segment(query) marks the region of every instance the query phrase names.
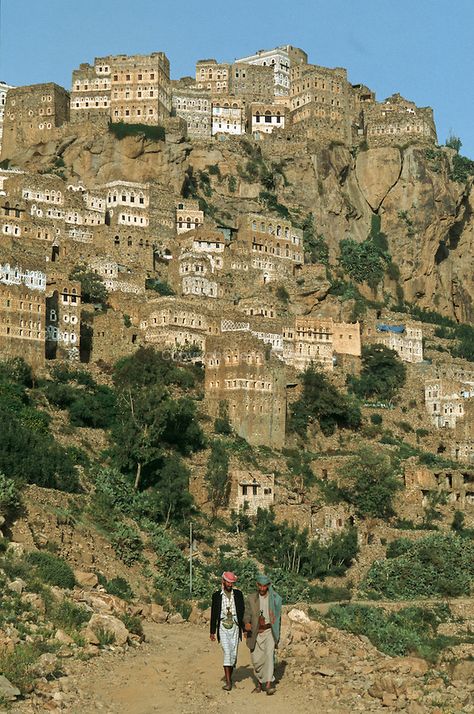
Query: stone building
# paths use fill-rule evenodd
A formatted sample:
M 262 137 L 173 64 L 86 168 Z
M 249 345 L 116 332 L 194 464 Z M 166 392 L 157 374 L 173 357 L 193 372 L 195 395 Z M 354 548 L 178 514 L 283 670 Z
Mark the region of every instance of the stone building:
M 219 334 L 218 322 L 213 316 L 208 305 L 204 308 L 201 301 L 168 297 L 161 297 L 150 301 L 143 305 L 140 313 L 139 324 L 145 343 L 154 345 L 167 350 L 191 351 L 192 347 L 204 353 L 206 342 L 206 336 Z
M 301 64 L 292 66 L 290 75 L 291 79 L 290 99 L 291 119 L 294 124 L 303 123 L 316 129 L 319 136 L 325 140 L 337 140 L 345 142 L 350 142 L 352 134 L 351 129 L 350 106 L 350 85 L 347 79 L 347 70 L 343 68 L 327 68 L 322 66 Z
M 219 134 L 223 134 L 240 135 L 245 133 L 245 118 L 244 105 L 242 100 L 234 96 L 221 94 L 223 96 L 214 97 L 212 103 L 211 116 L 212 125 L 211 130 L 212 136 Z
M 252 267 L 262 271 L 264 284 L 284 275 L 293 275 L 296 269 L 303 264 L 304 260 L 302 230 L 296 228 L 287 220 L 252 213 L 242 216 L 239 222 L 238 237 L 238 242 L 245 245 L 251 256 Z
M 423 361 L 423 333 L 420 324 L 398 325 L 386 322 L 373 325 L 367 325 L 364 330 L 364 337 L 366 342 L 382 344 L 396 352 L 402 361 L 413 363 L 419 363 Z
M 414 140 L 434 145 L 437 144 L 437 137 L 433 114 L 433 110 L 429 107 L 419 108 L 412 102 L 403 98 L 400 94 L 395 94 L 380 103 L 371 102 L 365 103 L 363 111 L 365 130 L 365 137 L 369 146 L 381 146 L 405 143 L 410 140 Z
M 247 471 L 232 469 L 229 475 L 231 482 L 230 506 L 235 510 L 243 512 L 251 516 L 256 515 L 258 509 L 268 509 L 274 504 L 275 498 L 275 477 L 273 473 L 269 474 L 265 474 L 259 471 Z
M 255 138 L 259 138 L 260 134 L 270 134 L 276 129 L 284 129 L 288 118 L 288 110 L 281 105 L 270 102 L 251 102 L 247 108 L 247 122 L 248 130 Z
M 303 371 L 312 363 L 320 365 L 327 371 L 333 370 L 333 325 L 332 320 L 328 320 L 309 317 L 296 317 L 293 324 L 283 329 L 283 358 L 286 363 L 292 366 L 298 371 Z
M 252 55 L 238 59 L 235 64 L 254 65 L 265 67 L 271 67 L 274 74 L 274 95 L 279 96 L 290 95 L 290 68 L 296 64 L 307 64 L 307 54 L 301 49 L 288 45 L 283 45 L 274 49 L 266 50 L 260 50 Z
M 71 281 L 59 276 L 48 281 L 48 296 L 46 300 L 46 359 L 58 359 L 79 360 L 80 353 L 81 315 L 81 287 L 79 282 Z
M 207 90 L 213 95 L 228 94 L 230 91 L 229 80 L 230 82 L 230 64 L 219 63 L 214 59 L 203 59 L 196 62 L 196 71 L 195 75 L 197 88 L 199 90 Z
M 459 382 L 455 382 L 445 379 L 430 379 L 425 384 L 425 406 L 428 414 L 435 427 L 454 429 L 458 420 L 464 418 L 466 400 L 474 398 L 474 386 L 464 385 Z
M 230 66 L 229 75 L 229 93 L 242 98 L 248 101 L 252 100 L 271 103 L 273 100 L 275 87 L 274 84 L 274 75 L 273 68 L 269 66 L 236 63 Z
M 176 230 L 178 235 L 195 229 L 202 225 L 204 221 L 204 212 L 200 210 L 198 201 L 193 199 L 180 199 L 177 204 L 176 209 Z
M 454 505 L 459 509 L 467 509 L 472 515 L 474 508 L 474 474 L 473 470 L 441 469 L 432 470 L 425 466 L 414 465 L 405 467 L 405 485 L 407 495 L 412 507 L 418 505 L 418 517 L 424 516 L 424 508 L 430 505 L 430 497 L 434 494 L 443 494 L 449 503 Z
M 1 150 L 3 135 L 3 131 L 4 117 L 6 101 L 7 94 L 10 89 L 14 89 L 15 87 L 4 82 L 0 82 L 0 154 Z
M 205 395 L 210 415 L 218 416 L 222 403 L 227 403 L 229 419 L 237 434 L 253 445 L 265 445 L 278 448 L 283 446 L 285 438 L 286 412 L 286 378 L 284 366 L 277 360 L 271 359 L 264 345 L 257 339 L 245 334 L 240 335 L 234 334 L 227 337 L 209 338 L 206 345 L 205 366 Z
M 0 351 L 4 357 L 21 356 L 34 367 L 39 367 L 44 363 L 45 349 L 45 316 L 46 274 L 40 261 L 35 261 L 32 256 L 24 256 L 28 263 L 20 264 L 14 259 L 12 251 L 4 249 L 0 256 Z
M 190 138 L 195 139 L 211 139 L 211 93 L 204 90 L 175 83 L 172 89 L 172 113 L 176 116 L 180 117 L 185 120 L 187 127 L 187 133 Z
M 119 55 L 96 58 L 93 65 L 83 64 L 73 72 L 73 86 L 71 96 L 71 116 L 73 121 L 84 121 L 108 117 L 114 122 L 136 123 L 156 125 L 171 115 L 171 96 L 169 70 L 169 60 L 163 52 L 155 52 L 148 55 Z
M 54 83 L 40 84 L 11 88 L 6 96 L 1 159 L 11 158 L 22 149 L 37 143 L 49 141 L 56 128 L 69 121 L 70 109 L 69 94 L 65 89 Z
M 107 183 L 103 188 L 106 193 L 107 217 L 110 225 L 119 225 L 145 228 L 149 226 L 150 222 L 149 210 L 150 198 L 149 185 L 121 180 L 117 180 Z

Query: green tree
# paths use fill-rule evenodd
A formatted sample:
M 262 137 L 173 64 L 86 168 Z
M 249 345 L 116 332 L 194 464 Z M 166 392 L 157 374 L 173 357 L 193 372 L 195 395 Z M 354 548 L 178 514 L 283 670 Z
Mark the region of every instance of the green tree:
M 351 391 L 362 398 L 376 398 L 384 400 L 391 400 L 406 381 L 406 367 L 401 361 L 396 352 L 381 344 L 365 345 L 362 349 L 362 369 L 359 378 L 351 376 L 348 380 L 348 384 Z
M 81 298 L 84 303 L 99 303 L 105 307 L 108 295 L 103 279 L 93 271 L 89 269 L 84 262 L 74 267 L 68 278 L 81 283 Z
M 219 509 L 227 507 L 229 500 L 231 486 L 231 482 L 229 476 L 229 459 L 226 447 L 223 441 L 217 440 L 212 443 L 211 449 L 211 453 L 208 460 L 205 478 L 209 500 L 211 504 L 213 516 L 215 517 Z
M 302 376 L 303 391 L 301 397 L 291 406 L 290 427 L 304 438 L 308 425 L 317 420 L 324 435 L 330 435 L 334 433 L 337 427 L 344 428 L 358 428 L 361 422 L 361 417 L 359 405 L 352 397 L 340 393 L 337 389 L 322 372 L 316 370 L 315 365 L 310 365 L 305 371 Z
M 451 133 L 447 139 L 446 138 L 445 146 L 454 149 L 458 155 L 462 146 L 462 142 L 460 138 L 452 134 Z
M 339 473 L 342 485 L 340 491 L 343 498 L 349 503 L 355 506 L 358 514 L 363 517 L 370 517 L 387 518 L 394 515 L 393 500 L 396 492 L 402 488 L 402 484 L 398 476 L 398 463 L 391 454 L 383 453 L 369 447 L 361 447 L 355 457 L 345 464 Z

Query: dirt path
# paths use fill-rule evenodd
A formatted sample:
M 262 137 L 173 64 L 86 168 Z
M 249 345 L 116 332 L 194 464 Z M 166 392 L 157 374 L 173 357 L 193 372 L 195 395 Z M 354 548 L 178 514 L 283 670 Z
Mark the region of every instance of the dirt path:
M 253 712 L 279 714 L 303 714 L 321 712 L 312 696 L 283 675 L 276 694 L 272 697 L 251 693 L 254 686 L 249 652 L 245 644 L 240 645 L 235 687 L 230 693 L 222 690 L 222 657 L 220 645 L 210 642 L 206 629 L 185 623 L 181 625 L 161 625 L 151 624 L 146 627 L 147 643 L 125 655 L 106 654 L 90 662 L 74 663 L 72 676 L 68 677 L 68 690 L 75 695 L 75 703 L 70 710 L 73 714 L 91 714 L 98 711 L 125 714 L 151 714 L 157 712 L 161 714 L 198 714 L 221 711 L 224 707 L 229 714 L 248 714 Z M 343 714 L 347 710 L 324 708 L 324 713 L 331 711 Z

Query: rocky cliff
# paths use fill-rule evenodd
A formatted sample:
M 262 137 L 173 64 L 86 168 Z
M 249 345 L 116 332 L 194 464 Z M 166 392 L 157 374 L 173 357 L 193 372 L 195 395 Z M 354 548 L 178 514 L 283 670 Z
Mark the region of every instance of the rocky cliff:
M 249 211 L 288 209 L 293 221 L 301 223 L 311 213 L 316 234 L 324 236 L 332 263 L 336 264 L 341 239 L 351 237 L 359 242 L 367 238 L 374 215 L 379 215 L 393 263 L 399 268 L 399 277 L 386 276 L 375 292 L 363 284 L 360 289 L 367 297 L 380 300 L 385 294 L 397 295 L 424 308 L 434 309 L 461 322 L 472 322 L 474 293 L 473 270 L 474 237 L 472 177 L 464 181 L 451 180 L 454 151 L 447 148 L 431 149 L 412 143 L 403 147 L 386 147 L 352 150 L 341 144 L 322 146 L 312 141 L 296 142 L 277 139 L 256 142 L 248 138 L 229 138 L 225 141 L 189 142 L 175 126 L 161 143 L 138 136 L 118 140 L 106 130 L 99 131 L 90 126 L 74 127 L 69 125 L 58 140 L 32 147 L 13 158 L 12 164 L 28 170 L 47 172 L 58 156 L 64 160 L 64 177 L 90 186 L 121 178 L 132 181 L 156 181 L 180 196 L 186 175 L 197 177 L 196 192 L 205 200 L 209 215 L 225 225 L 235 225 L 239 214 Z M 200 190 L 199 177 L 206 177 L 205 193 Z

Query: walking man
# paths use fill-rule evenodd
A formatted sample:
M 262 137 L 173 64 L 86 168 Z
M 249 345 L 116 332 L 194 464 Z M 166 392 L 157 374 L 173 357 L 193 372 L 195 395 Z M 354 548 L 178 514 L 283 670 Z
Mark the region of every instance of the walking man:
M 270 578 L 265 575 L 259 575 L 256 582 L 257 586 L 257 592 L 251 594 L 246 601 L 244 619 L 247 641 L 247 645 L 251 652 L 251 656 L 257 681 L 257 685 L 252 692 L 259 693 L 263 688 L 267 695 L 275 694 L 274 677 L 274 654 L 280 638 L 282 597 L 272 587 Z
M 222 688 L 228 691 L 232 690 L 232 674 L 237 658 L 238 643 L 242 639 L 244 608 L 244 599 L 241 591 L 233 587 L 238 578 L 234 573 L 227 571 L 222 574 L 222 589 L 214 593 L 212 597 L 210 627 L 210 640 L 215 642 L 216 636 L 222 647 L 224 655 L 224 670 L 226 685 Z

